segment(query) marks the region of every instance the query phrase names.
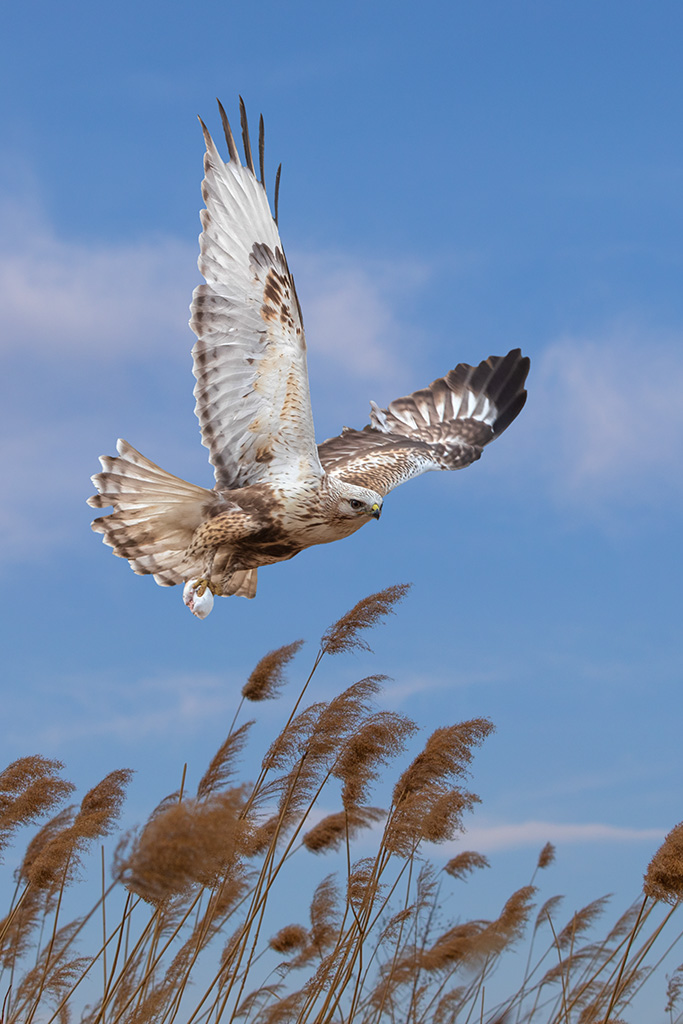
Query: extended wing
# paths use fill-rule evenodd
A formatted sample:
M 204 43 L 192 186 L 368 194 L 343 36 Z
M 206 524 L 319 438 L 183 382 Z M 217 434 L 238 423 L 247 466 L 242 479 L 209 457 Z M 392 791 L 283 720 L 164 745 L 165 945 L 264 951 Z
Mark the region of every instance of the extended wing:
M 194 289 L 190 324 L 198 339 L 193 349 L 196 407 L 204 444 L 209 450 L 218 489 L 230 489 L 259 481 L 316 478 L 323 474 L 316 449 L 309 393 L 303 323 L 294 284 L 265 191 L 263 168 L 263 123 L 261 119 L 259 143 L 260 181 L 254 170 L 245 111 L 241 101 L 242 130 L 247 166 L 241 164 L 226 114 L 219 103 L 230 159 L 224 163 L 202 121 L 206 146 L 202 192 L 206 207 L 201 213 L 202 227 L 198 265 L 207 283 Z
M 503 432 L 522 410 L 527 395 L 524 385 L 531 362 L 516 348 L 503 357 L 493 356 L 474 367 L 463 363 L 422 390 L 395 400 L 384 411 L 372 403 L 371 423 L 359 431 L 345 427 L 341 435 L 327 440 L 318 447 L 320 459 L 326 472 L 352 483 L 367 487 L 384 495 L 403 482 L 428 470 L 463 468 L 479 458 L 483 447 Z

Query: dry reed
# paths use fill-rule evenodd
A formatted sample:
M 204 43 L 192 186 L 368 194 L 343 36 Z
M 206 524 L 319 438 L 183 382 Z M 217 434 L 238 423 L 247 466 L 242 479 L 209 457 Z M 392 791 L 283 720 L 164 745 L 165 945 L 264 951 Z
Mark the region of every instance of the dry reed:
M 288 953 L 301 948 L 305 945 L 308 940 L 308 932 L 303 926 L 292 924 L 284 927 L 275 935 L 269 941 L 269 946 L 278 953 Z
M 0 773 L 0 854 L 10 841 L 12 835 L 17 828 L 33 821 L 47 813 L 64 800 L 74 789 L 73 784 L 60 778 L 58 773 L 63 767 L 62 762 L 35 755 L 18 759 Z
M 130 852 L 120 859 L 117 869 L 117 877 L 131 892 L 156 905 L 162 904 L 172 897 L 185 893 L 194 885 L 214 888 L 233 867 L 245 846 L 246 825 L 240 815 L 244 802 L 244 790 L 240 788 L 204 798 L 186 800 L 174 804 L 154 816 L 139 835 L 133 840 Z
M 299 640 L 267 653 L 259 662 L 250 675 L 242 690 L 242 695 L 245 699 L 256 702 L 276 698 L 284 682 L 284 670 L 287 665 L 303 645 L 304 640 Z
M 683 822 L 677 825 L 670 831 L 650 862 L 645 876 L 643 888 L 645 894 L 655 900 L 660 900 L 673 905 L 680 903 L 683 898 Z
M 373 628 L 388 614 L 393 611 L 395 605 L 405 597 L 410 587 L 409 583 L 391 586 L 360 601 L 328 629 L 322 638 L 321 647 L 326 654 L 334 655 L 353 650 L 372 650 L 360 632 Z
M 327 815 L 303 836 L 303 844 L 310 852 L 319 853 L 323 851 L 338 849 L 344 842 L 354 839 L 363 828 L 367 828 L 384 817 L 385 812 L 378 808 L 370 807 L 353 807 L 348 810 Z
M 0 852 L 23 825 L 51 815 L 30 841 L 16 871 L 17 894 L 0 926 L 1 1024 L 66 1024 L 78 1011 L 84 1024 L 213 1024 L 238 1020 L 250 1024 L 533 1024 L 617 1024 L 649 975 L 653 948 L 683 897 L 683 825 L 675 827 L 655 855 L 645 876 L 645 900 L 622 915 L 602 940 L 590 939 L 606 902 L 598 898 L 556 926 L 561 896 L 547 898 L 536 913 L 532 883 L 516 890 L 493 920 L 460 920 L 457 899 L 463 881 L 490 864 L 480 852 L 452 852 L 440 873 L 424 856 L 423 843 L 450 843 L 479 799 L 465 787 L 475 752 L 494 728 L 484 717 L 437 729 L 407 766 L 396 770 L 388 812 L 369 805 L 371 794 L 401 756 L 417 727 L 408 718 L 373 705 L 384 677 L 366 676 L 332 699 L 302 707 L 305 691 L 325 656 L 369 649 L 365 633 L 393 610 L 408 588 L 398 585 L 364 599 L 325 632 L 312 669 L 279 735 L 272 741 L 253 784 L 241 780 L 241 759 L 253 723 L 232 726 L 190 797 L 182 789 L 161 801 L 141 828 L 120 840 L 113 858 L 113 879 L 87 915 L 63 924 L 68 887 L 78 879 L 91 846 L 112 833 L 131 772 L 115 771 L 87 793 L 78 807 L 58 809 L 74 788 L 60 776 L 61 763 L 38 757 L 19 759 L 0 775 Z M 299 640 L 262 657 L 242 690 L 243 699 L 255 702 L 279 695 L 287 665 L 302 646 Z M 529 929 L 531 937 L 521 984 L 506 998 L 493 999 L 493 976 L 502 958 L 513 954 Z M 665 1011 L 674 1022 L 683 989 L 680 967 L 669 977 Z M 271 925 L 288 895 L 295 920 L 308 903 L 308 924 Z M 315 883 L 313 855 L 334 858 L 341 870 Z M 556 851 L 550 842 L 542 848 L 532 875 L 553 865 Z M 299 865 L 296 885 L 286 882 L 290 862 Z M 341 810 L 321 815 L 321 806 L 340 806 Z
M 445 872 L 454 878 L 464 879 L 466 875 L 482 868 L 491 867 L 488 859 L 483 855 L 475 851 L 464 851 L 450 859 L 444 867 Z

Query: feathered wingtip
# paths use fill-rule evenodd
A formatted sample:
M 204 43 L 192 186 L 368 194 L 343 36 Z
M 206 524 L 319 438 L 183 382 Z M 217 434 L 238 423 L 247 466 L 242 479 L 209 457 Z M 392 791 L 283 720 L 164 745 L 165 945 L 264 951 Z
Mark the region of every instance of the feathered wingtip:
M 503 356 L 491 356 L 476 366 L 460 363 L 443 377 L 432 382 L 428 387 L 392 401 L 386 409 L 381 409 L 371 401 L 370 428 L 382 432 L 421 436 L 421 431 L 429 432 L 435 426 L 467 420 L 487 425 L 488 432 L 480 431 L 468 441 L 482 447 L 501 434 L 520 413 L 526 401 L 527 393 L 524 386 L 530 367 L 530 361 L 517 347 Z
M 259 174 L 257 175 L 254 163 L 245 104 L 243 98 L 239 96 L 241 132 L 246 164 L 242 164 L 231 126 L 227 114 L 221 102 L 217 97 L 218 106 L 230 161 L 239 167 L 245 166 L 251 172 L 267 194 L 265 179 L 265 139 L 264 120 L 261 114 L 259 118 L 258 154 L 259 162 Z M 203 133 L 208 155 L 217 154 L 216 146 L 202 118 L 198 117 Z M 274 195 L 274 222 L 278 225 L 279 189 L 282 165 L 280 163 L 276 173 Z
M 487 400 L 495 407 L 496 417 L 491 425 L 495 436 L 499 436 L 517 417 L 526 403 L 527 393 L 524 387 L 530 368 L 530 359 L 521 355 L 521 349 L 517 348 L 509 351 L 504 357 L 491 356 L 474 368 L 461 363 L 447 375 L 446 380 L 453 391 L 469 390 L 472 394 L 478 397 L 478 401 Z M 476 416 L 476 410 L 469 414 Z

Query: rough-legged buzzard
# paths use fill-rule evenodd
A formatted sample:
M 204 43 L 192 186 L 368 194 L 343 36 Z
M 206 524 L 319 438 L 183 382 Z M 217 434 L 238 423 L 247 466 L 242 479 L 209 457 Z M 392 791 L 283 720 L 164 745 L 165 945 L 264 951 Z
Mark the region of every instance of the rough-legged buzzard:
M 259 175 L 255 170 L 244 107 L 241 102 L 241 124 L 246 163 L 242 165 L 226 114 L 219 104 L 229 155 L 225 164 L 204 124 L 205 148 L 199 267 L 206 282 L 194 290 L 190 324 L 198 339 L 193 350 L 196 412 L 215 473 L 215 487 L 207 490 L 171 475 L 120 439 L 117 457 L 101 457 L 103 471 L 92 478 L 99 493 L 88 499 L 93 508 L 113 507 L 113 512 L 94 521 L 93 528 L 138 574 L 151 574 L 161 586 L 184 584 L 184 599 L 198 617 L 207 615 L 215 595 L 255 596 L 258 567 L 289 559 L 305 548 L 345 538 L 381 514 L 384 497 L 399 484 L 428 470 L 463 468 L 479 458 L 483 448 L 507 428 L 525 404 L 529 361 L 516 348 L 503 357 L 492 356 L 475 367 L 462 363 L 424 389 L 391 402 L 385 410 L 373 404 L 369 424 L 361 430 L 348 429 L 316 446 L 309 393 L 302 314 L 277 227 L 279 171 L 276 180 L 273 218 L 266 194 L 263 163 L 263 120 L 259 131 Z

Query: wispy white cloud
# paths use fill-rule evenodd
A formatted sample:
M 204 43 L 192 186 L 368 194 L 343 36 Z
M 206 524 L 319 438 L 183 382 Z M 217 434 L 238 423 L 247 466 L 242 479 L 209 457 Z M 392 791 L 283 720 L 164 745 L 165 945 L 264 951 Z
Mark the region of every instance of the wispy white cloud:
M 600 336 L 566 337 L 552 342 L 537 360 L 530 379 L 528 405 L 516 430 L 518 458 L 556 501 L 592 515 L 606 511 L 611 514 L 621 507 L 656 507 L 683 495 L 683 336 L 664 336 L 646 328 L 616 327 Z
M 194 340 L 187 327 L 192 289 L 198 282 L 196 241 L 184 242 L 166 235 L 127 242 L 77 241 L 60 237 L 40 211 L 27 205 L 0 201 L 6 228 L 0 252 L 0 350 L 12 355 L 30 351 L 33 364 L 37 355 L 67 360 L 74 357 L 100 364 L 109 360 L 159 358 L 158 346 L 164 345 L 164 358 L 170 358 L 169 336 L 180 340 L 172 350 L 189 350 Z M 410 342 L 416 344 L 415 326 L 409 327 L 400 313 L 408 294 L 418 291 L 428 272 L 425 267 L 408 261 L 361 260 L 350 255 L 299 251 L 289 260 L 295 268 L 309 340 L 318 359 L 359 380 L 397 374 Z
M 399 378 L 412 361 L 411 353 L 419 350 L 422 336 L 418 326 L 403 315 L 409 296 L 417 292 L 430 273 L 425 266 L 405 260 L 380 261 L 362 260 L 343 254 L 295 252 L 290 262 L 296 269 L 297 286 L 302 303 L 307 336 L 310 345 L 317 358 L 357 380 L 391 382 Z
M 438 692 L 444 692 L 450 697 L 455 690 L 508 680 L 509 674 L 509 664 L 499 668 L 495 666 L 478 670 L 466 670 L 459 667 L 447 675 L 428 675 L 417 673 L 402 673 L 400 680 L 390 680 L 384 683 L 377 700 L 382 706 L 397 707 L 417 696 L 431 694 L 436 698 Z
M 88 451 L 95 421 L 116 420 L 115 413 L 145 391 L 141 382 L 147 374 L 160 379 L 171 361 L 183 359 L 187 370 L 193 337 L 186 324 L 192 288 L 197 281 L 196 246 L 167 237 L 117 244 L 60 238 L 42 213 L 28 204 L 4 203 L 7 227 L 0 253 L 0 355 L 10 369 L 4 371 L 5 411 L 0 439 L 4 486 L 0 522 L 5 558 L 39 557 L 50 547 L 64 540 L 65 525 L 72 519 L 72 508 L 87 496 L 87 475 L 97 470 L 96 451 Z M 401 269 L 400 282 L 380 263 L 357 266 L 348 257 L 297 253 L 298 276 L 307 300 L 305 315 L 310 336 L 315 339 L 318 380 L 333 380 L 336 399 L 342 391 L 340 373 L 350 387 L 398 372 L 402 341 L 407 351 L 407 332 L 397 319 L 398 292 L 419 287 L 422 270 L 407 264 Z M 170 410 L 155 408 L 153 419 L 169 448 Z M 192 418 L 191 376 L 187 373 L 187 403 L 181 415 Z M 112 441 L 122 429 L 115 425 Z M 140 418 L 146 408 L 141 398 Z
M 169 336 L 184 337 L 190 346 L 192 337 L 186 326 L 191 288 L 195 281 L 193 270 L 193 247 L 168 237 L 119 244 L 61 239 L 37 209 L 4 202 L 2 215 L 8 225 L 0 254 L 0 333 L 2 350 L 9 355 L 29 354 L 33 372 L 37 371 L 36 359 L 70 360 L 76 358 L 102 364 L 124 356 L 144 359 L 161 344 L 168 346 Z
M 75 418 L 51 424 L 46 420 L 30 425 L 11 422 L 0 433 L 0 458 L 3 468 L 3 493 L 0 502 L 0 548 L 3 563 L 13 564 L 41 559 L 47 551 L 63 543 L 70 528 L 85 510 L 85 500 L 92 489 L 88 481 L 89 472 L 94 472 L 99 467 L 94 453 L 87 450 L 94 423 L 86 418 Z
M 628 828 L 601 823 L 562 823 L 531 820 L 526 822 L 479 824 L 475 822 L 467 828 L 466 834 L 460 842 L 452 844 L 453 853 L 463 850 L 463 842 L 469 849 L 476 849 L 483 852 L 524 847 L 540 848 L 547 842 L 562 844 L 628 843 L 642 841 L 661 842 L 669 829 L 650 828 L 646 829 Z
M 453 856 L 465 849 L 489 852 L 525 848 L 540 850 L 547 842 L 563 846 L 571 844 L 600 844 L 604 843 L 627 844 L 638 842 L 649 842 L 654 846 L 662 842 L 670 828 L 627 828 L 601 823 L 564 823 L 533 820 L 524 822 L 518 822 L 478 824 L 474 821 L 468 824 L 465 832 L 460 839 L 438 845 L 426 844 L 426 848 L 439 860 Z M 375 849 L 384 826 L 384 819 L 363 831 L 357 842 L 358 846 L 370 852 Z M 314 824 L 334 809 L 317 807 L 309 819 Z
M 223 676 L 198 672 L 171 674 L 135 679 L 110 679 L 102 675 L 89 676 L 86 683 L 82 678 L 50 680 L 50 693 L 56 688 L 59 693 L 59 708 L 50 716 L 43 716 L 43 726 L 36 729 L 34 710 L 36 693 L 30 693 L 30 708 L 23 694 L 16 694 L 13 699 L 14 740 L 18 744 L 41 745 L 54 750 L 73 741 L 100 737 L 126 743 L 191 734 L 194 729 L 221 716 L 228 722 L 235 705 L 235 687 Z

